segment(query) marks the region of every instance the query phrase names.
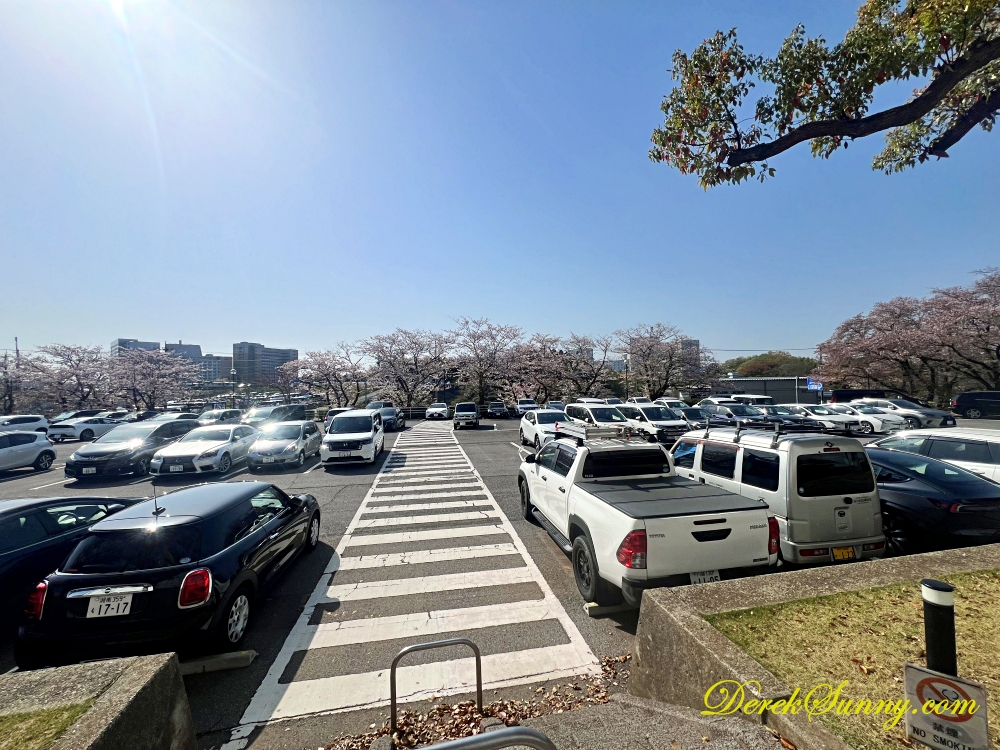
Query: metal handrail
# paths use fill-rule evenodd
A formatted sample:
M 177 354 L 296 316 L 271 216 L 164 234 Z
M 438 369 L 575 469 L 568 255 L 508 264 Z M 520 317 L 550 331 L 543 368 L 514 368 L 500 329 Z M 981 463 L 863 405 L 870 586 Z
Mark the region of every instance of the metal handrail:
M 491 731 L 433 745 L 434 750 L 501 750 L 505 748 L 524 746 L 540 750 L 558 750 L 553 742 L 542 733 L 535 729 L 528 727 L 516 726 Z
M 468 638 L 453 638 L 440 641 L 413 645 L 403 648 L 394 659 L 391 665 L 390 674 L 391 713 L 390 733 L 394 734 L 397 729 L 396 716 L 397 702 L 396 679 L 396 670 L 398 662 L 407 654 L 419 651 L 456 645 L 467 645 L 473 650 L 476 662 L 477 696 L 478 711 L 482 716 L 483 708 L 483 686 L 480 649 Z

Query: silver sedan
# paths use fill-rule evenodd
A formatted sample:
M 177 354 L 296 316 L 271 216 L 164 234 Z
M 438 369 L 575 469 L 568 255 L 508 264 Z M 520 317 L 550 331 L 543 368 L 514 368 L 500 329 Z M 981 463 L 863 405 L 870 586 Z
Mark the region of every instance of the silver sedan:
M 288 421 L 268 424 L 264 426 L 251 447 L 248 459 L 248 466 L 251 471 L 266 467 L 272 468 L 295 466 L 301 467 L 307 458 L 313 455 L 319 455 L 323 436 L 315 422 L 309 421 Z
M 180 440 L 157 451 L 150 462 L 150 472 L 155 475 L 213 472 L 228 473 L 234 464 L 245 459 L 258 434 L 255 429 L 242 425 L 220 425 L 196 428 L 186 433 Z

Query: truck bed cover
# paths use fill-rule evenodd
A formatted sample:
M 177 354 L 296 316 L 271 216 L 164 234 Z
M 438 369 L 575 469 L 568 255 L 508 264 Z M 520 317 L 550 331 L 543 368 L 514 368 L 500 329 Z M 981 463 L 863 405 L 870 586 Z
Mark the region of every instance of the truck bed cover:
M 627 480 L 608 479 L 597 481 L 579 482 L 575 485 L 632 518 L 641 519 L 734 512 L 763 509 L 768 507 L 766 503 L 680 477 L 662 477 L 658 478 Z

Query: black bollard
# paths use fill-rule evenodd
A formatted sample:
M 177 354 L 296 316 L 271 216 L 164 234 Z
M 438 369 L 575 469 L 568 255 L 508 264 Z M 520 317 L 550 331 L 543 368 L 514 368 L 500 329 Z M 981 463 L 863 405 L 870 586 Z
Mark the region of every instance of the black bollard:
M 920 584 L 923 603 L 927 665 L 927 669 L 958 677 L 957 664 L 957 653 L 954 612 L 954 587 L 949 584 L 931 579 L 923 579 Z

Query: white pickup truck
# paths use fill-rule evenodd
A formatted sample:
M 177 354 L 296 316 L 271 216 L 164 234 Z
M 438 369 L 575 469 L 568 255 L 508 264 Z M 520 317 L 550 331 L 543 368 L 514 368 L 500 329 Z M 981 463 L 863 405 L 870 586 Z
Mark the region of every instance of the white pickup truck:
M 545 445 L 537 454 L 528 454 L 518 472 L 522 517 L 538 522 L 571 558 L 576 582 L 584 600 L 604 607 L 620 604 L 623 597 L 631 606 L 639 606 L 642 589 L 714 581 L 747 573 L 747 569 L 777 565 L 778 553 L 778 527 L 765 502 L 675 475 L 669 455 L 660 444 L 620 438 L 617 429 L 559 425 L 564 436 Z

